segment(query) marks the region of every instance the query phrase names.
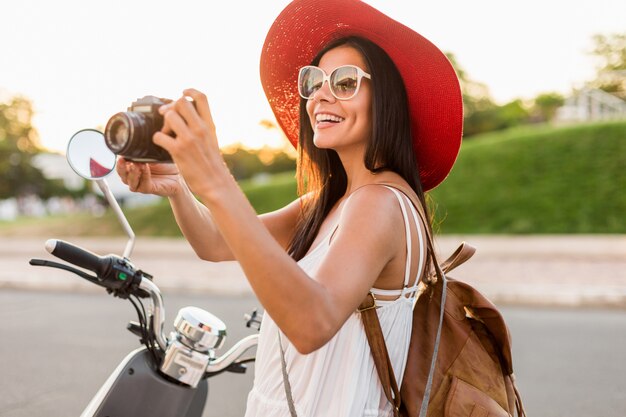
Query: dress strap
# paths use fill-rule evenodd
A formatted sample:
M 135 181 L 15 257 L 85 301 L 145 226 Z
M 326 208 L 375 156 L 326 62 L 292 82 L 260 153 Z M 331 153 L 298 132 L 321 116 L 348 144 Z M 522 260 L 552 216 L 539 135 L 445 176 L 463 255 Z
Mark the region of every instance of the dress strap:
M 416 226 L 420 251 L 417 273 L 413 286 L 409 286 L 412 254 L 412 247 L 411 230 L 408 216 L 406 208 L 406 196 L 402 199 L 402 194 L 394 188 L 385 185 L 385 187 L 391 190 L 397 198 L 400 205 L 405 225 L 405 230 L 407 246 L 404 284 L 402 289 L 388 290 L 372 288 L 371 292 L 378 295 L 389 296 L 404 296 L 408 293 L 415 293 L 419 279 L 419 275 L 423 267 L 424 261 L 424 257 L 421 248 L 423 248 L 423 237 L 421 229 L 419 225 L 418 219 L 415 207 L 413 207 L 412 203 L 408 203 L 412 215 Z
M 422 270 L 426 261 L 425 256 L 426 250 L 421 250 L 426 247 L 422 230 L 418 218 L 419 218 L 416 207 L 412 203 L 408 197 L 409 196 L 404 195 L 412 214 L 416 228 L 419 246 L 419 257 L 414 284 L 412 287 L 407 288 L 407 292 L 412 292 L 416 291 L 419 283 L 419 277 Z

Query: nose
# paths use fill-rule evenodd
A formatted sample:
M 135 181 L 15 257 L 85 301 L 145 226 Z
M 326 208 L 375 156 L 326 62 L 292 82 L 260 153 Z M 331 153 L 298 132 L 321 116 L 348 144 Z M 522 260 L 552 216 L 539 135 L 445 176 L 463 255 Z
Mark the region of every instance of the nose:
M 330 80 L 325 80 L 320 88 L 313 94 L 312 98 L 314 101 L 321 102 L 322 100 L 330 102 L 334 102 L 336 99 L 330 90 Z

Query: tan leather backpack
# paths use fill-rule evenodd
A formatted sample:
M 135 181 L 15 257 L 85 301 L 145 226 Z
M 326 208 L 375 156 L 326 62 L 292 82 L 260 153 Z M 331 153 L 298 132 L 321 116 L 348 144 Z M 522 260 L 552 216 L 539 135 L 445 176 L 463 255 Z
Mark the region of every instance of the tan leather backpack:
M 512 363 L 510 334 L 502 316 L 494 304 L 468 284 L 449 278 L 447 273 L 470 258 L 476 250 L 464 242 L 448 260 L 441 264 L 437 263 L 431 235 L 427 232 L 428 252 L 434 272 L 420 283 L 419 295 L 414 306 L 412 333 L 407 362 L 400 391 L 397 387 L 375 308 L 375 299 L 370 295 L 360 306 L 363 322 L 374 360 L 385 394 L 394 407 L 395 416 L 422 417 L 511 417 L 516 411 L 518 417 L 526 417 L 520 394 L 515 385 Z M 409 197 L 424 221 L 426 220 L 422 207 L 413 191 L 397 184 L 384 184 L 394 187 Z M 442 299 L 445 307 L 441 309 Z

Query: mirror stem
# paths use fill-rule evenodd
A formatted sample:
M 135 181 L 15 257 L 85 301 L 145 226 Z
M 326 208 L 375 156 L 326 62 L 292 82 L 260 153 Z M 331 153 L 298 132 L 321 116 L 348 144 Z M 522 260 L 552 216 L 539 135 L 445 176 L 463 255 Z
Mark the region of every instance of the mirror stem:
M 132 229 L 121 209 L 118 203 L 112 193 L 105 179 L 101 178 L 96 180 L 95 181 L 100 189 L 103 193 L 119 220 L 128 236 L 129 236 L 129 240 L 124 251 L 123 256 L 125 258 L 130 259 L 130 255 L 134 247 L 135 239 L 135 234 Z

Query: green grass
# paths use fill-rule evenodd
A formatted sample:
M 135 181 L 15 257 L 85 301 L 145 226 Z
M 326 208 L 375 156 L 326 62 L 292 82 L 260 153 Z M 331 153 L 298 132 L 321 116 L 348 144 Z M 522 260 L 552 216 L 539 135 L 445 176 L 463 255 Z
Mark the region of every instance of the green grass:
M 619 122 L 579 125 L 568 127 L 528 126 L 476 136 L 464 142 L 458 160 L 446 181 L 429 194 L 434 204 L 438 231 L 442 233 L 538 234 L 543 233 L 626 233 L 626 121 Z M 0 236 L 19 235 L 57 236 L 69 233 L 76 235 L 123 235 L 122 229 L 110 212 L 96 219 L 89 215 L 44 219 L 24 219 L 8 224 L 0 224 Z M 241 181 L 240 186 L 258 213 L 272 211 L 296 199 L 296 186 L 293 172 L 271 176 L 267 182 Z M 138 236 L 181 236 L 167 201 L 163 201 L 153 206 L 125 210 L 132 227 Z
M 437 207 L 436 213 L 442 233 L 626 233 L 626 121 L 563 127 L 527 127 L 473 137 L 464 143 L 455 167 L 444 183 L 430 194 Z
M 287 172 L 273 175 L 267 183 L 256 183 L 250 180 L 242 181 L 239 183 L 242 190 L 246 195 L 254 208 L 260 214 L 272 211 L 282 207 L 297 199 L 297 192 L 294 172 Z

